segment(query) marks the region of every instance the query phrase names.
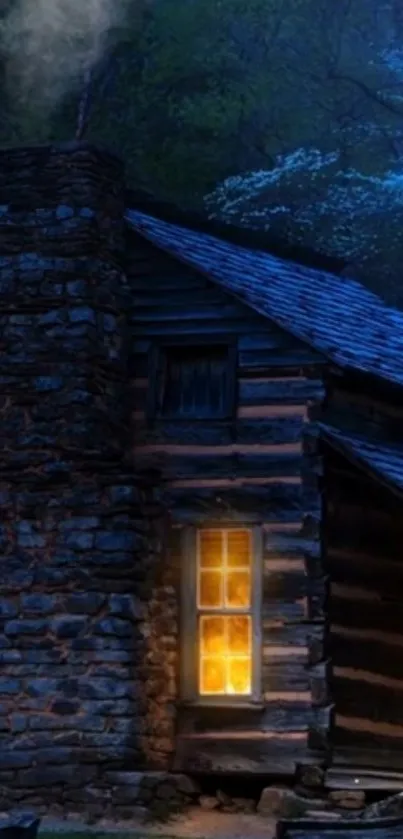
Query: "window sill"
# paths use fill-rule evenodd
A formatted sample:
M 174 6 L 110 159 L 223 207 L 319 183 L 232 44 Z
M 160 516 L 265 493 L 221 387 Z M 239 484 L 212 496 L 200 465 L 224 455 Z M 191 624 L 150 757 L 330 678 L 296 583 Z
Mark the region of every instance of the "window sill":
M 231 700 L 225 699 L 222 700 L 218 699 L 200 699 L 198 698 L 194 700 L 182 700 L 178 702 L 178 708 L 213 709 L 231 709 L 254 710 L 263 710 L 266 706 L 262 700 L 237 700 L 236 698 Z
M 149 415 L 148 419 L 152 422 L 166 422 L 182 424 L 194 422 L 198 423 L 209 422 L 215 422 L 230 423 L 235 419 L 235 415 L 229 413 L 217 415 L 215 414 L 206 414 L 183 416 L 179 416 L 176 414 L 161 414 L 157 414 Z

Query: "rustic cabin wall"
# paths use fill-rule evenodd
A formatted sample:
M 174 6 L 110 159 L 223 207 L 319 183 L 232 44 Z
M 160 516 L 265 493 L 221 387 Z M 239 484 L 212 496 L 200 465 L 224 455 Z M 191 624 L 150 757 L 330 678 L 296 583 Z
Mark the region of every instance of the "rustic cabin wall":
M 133 456 L 138 470 L 155 468 L 160 474 L 161 493 L 172 525 L 164 572 L 170 575 L 169 585 L 180 588 L 180 533 L 183 528 L 231 522 L 260 527 L 263 533 L 261 630 L 262 634 L 261 666 L 262 690 L 261 702 L 252 707 L 224 708 L 178 707 L 175 769 L 208 771 L 293 772 L 298 760 L 309 760 L 310 749 L 324 748 L 326 735 L 327 705 L 323 634 L 325 583 L 320 560 L 320 461 L 313 441 L 304 447 L 303 438 L 313 407 L 321 404 L 323 359 L 301 343 L 210 282 L 133 234 L 129 272 L 132 304 L 131 324 L 132 354 Z M 235 346 L 236 372 L 233 413 L 231 418 L 181 421 L 149 417 L 150 390 L 154 385 L 155 369 L 150 367 L 154 347 L 167 340 L 179 345 L 206 341 L 212 343 L 227 339 Z M 160 641 L 172 653 L 179 614 L 175 614 L 171 628 Z
M 379 438 L 383 441 L 400 443 L 402 438 L 403 407 L 401 403 L 401 396 L 398 391 L 397 395 L 392 389 L 380 391 L 374 384 L 359 382 L 356 377 L 345 375 L 326 375 L 326 413 L 325 420 L 337 427 L 361 435 L 368 435 L 372 438 Z
M 403 617 L 402 602 L 403 570 L 401 551 L 403 532 L 403 502 L 347 461 L 343 456 L 326 447 L 326 516 L 325 565 L 330 578 L 329 619 L 329 653 L 332 663 L 331 690 L 335 706 L 334 728 L 332 738 L 336 753 L 347 750 L 356 766 L 367 762 L 373 766 L 383 762 L 387 769 L 397 766 L 403 767 Z

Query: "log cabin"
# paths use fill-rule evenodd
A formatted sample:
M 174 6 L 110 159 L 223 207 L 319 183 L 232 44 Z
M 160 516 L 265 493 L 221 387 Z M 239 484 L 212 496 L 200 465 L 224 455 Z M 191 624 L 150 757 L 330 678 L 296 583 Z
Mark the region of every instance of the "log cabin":
M 326 778 L 326 786 L 403 787 L 403 633 L 401 548 L 403 476 L 403 315 L 359 283 L 340 274 L 341 266 L 310 254 L 157 206 L 127 192 L 121 163 L 105 151 L 75 143 L 0 152 L 1 421 L 0 480 L 2 574 L 0 605 L 0 801 L 4 810 L 13 802 L 40 802 L 101 815 L 158 798 L 159 783 L 166 793 L 183 774 L 241 779 L 292 778 L 301 772 Z
M 390 308 L 358 282 L 265 253 L 206 232 L 131 209 L 125 215 L 133 234 L 130 245 L 134 387 L 133 455 L 138 468 L 159 464 L 161 487 L 169 511 L 172 543 L 167 545 L 167 561 L 175 555 L 181 576 L 180 635 L 180 670 L 174 766 L 182 771 L 237 772 L 288 774 L 298 765 L 326 761 L 328 785 L 351 783 L 369 787 L 387 774 L 392 786 L 403 767 L 403 597 L 400 538 L 403 479 L 403 361 L 403 314 Z

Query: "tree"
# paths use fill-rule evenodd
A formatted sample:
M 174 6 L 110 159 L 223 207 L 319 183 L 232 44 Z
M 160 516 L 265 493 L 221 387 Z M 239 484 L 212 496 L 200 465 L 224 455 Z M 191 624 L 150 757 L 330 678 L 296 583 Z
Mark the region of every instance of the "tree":
M 346 273 L 363 281 L 393 304 L 403 306 L 403 286 L 401 280 L 401 257 L 403 244 L 403 160 L 380 176 L 364 174 L 356 169 L 340 167 L 342 159 L 340 152 L 324 153 L 314 148 L 300 148 L 290 154 L 277 157 L 273 170 L 257 171 L 229 178 L 205 198 L 206 209 L 210 217 L 248 228 L 268 230 L 293 243 L 299 243 L 332 256 L 339 257 L 348 262 Z
M 140 31 L 128 29 L 125 45 L 118 45 L 111 58 L 107 84 L 95 84 L 89 135 L 123 151 L 129 178 L 164 197 L 199 209 L 203 204 L 203 194 L 232 174 L 257 168 L 270 168 L 276 155 L 289 153 L 297 147 L 314 145 L 327 150 L 339 148 L 347 165 L 357 165 L 357 143 L 361 165 L 372 172 L 395 152 L 398 115 L 384 105 L 388 96 L 377 96 L 391 83 L 392 74 L 380 52 L 396 42 L 395 0 L 343 0 L 331 4 L 325 0 L 206 0 L 203 4 L 190 0 L 156 0 L 148 9 Z
M 222 180 L 205 196 L 205 208 L 210 216 L 244 226 L 277 232 L 279 236 L 348 260 L 348 271 L 396 304 L 403 306 L 403 287 L 401 281 L 403 202 L 403 24 L 402 17 L 396 17 L 397 5 L 393 3 L 382 4 L 383 19 L 378 21 L 379 7 L 367 3 L 366 7 L 348 0 L 342 4 L 334 4 L 332 21 L 328 17 L 329 7 L 318 2 L 316 10 L 323 12 L 321 31 L 327 18 L 331 37 L 324 50 L 322 45 L 317 56 L 305 57 L 312 47 L 309 38 L 290 46 L 299 57 L 304 74 L 310 79 L 309 95 L 316 91 L 315 114 L 317 121 L 310 138 L 299 129 L 301 142 L 292 146 L 283 141 L 270 166 L 240 171 L 237 175 Z

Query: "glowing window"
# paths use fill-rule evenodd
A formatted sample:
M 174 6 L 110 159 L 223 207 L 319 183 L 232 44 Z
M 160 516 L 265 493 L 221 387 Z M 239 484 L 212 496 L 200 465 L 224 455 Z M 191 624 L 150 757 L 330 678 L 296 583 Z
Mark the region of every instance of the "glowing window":
M 198 679 L 198 692 L 200 696 L 250 696 L 253 691 L 253 595 L 253 542 L 251 529 L 206 529 L 197 531 L 196 608 L 197 615 Z

